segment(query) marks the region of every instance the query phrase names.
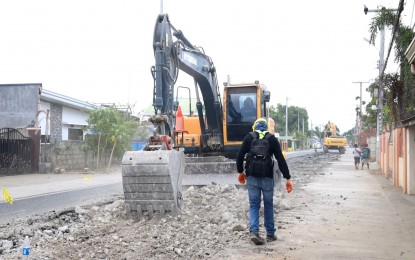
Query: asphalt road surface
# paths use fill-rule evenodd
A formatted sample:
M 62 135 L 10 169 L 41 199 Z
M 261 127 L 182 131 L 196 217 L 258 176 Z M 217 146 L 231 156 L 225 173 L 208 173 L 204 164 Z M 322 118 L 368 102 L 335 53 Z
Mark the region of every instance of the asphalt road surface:
M 118 182 L 118 183 L 69 191 L 59 192 L 31 197 L 14 201 L 13 204 L 4 203 L 0 203 L 0 224 L 4 224 L 12 219 L 29 216 L 33 214 L 39 214 L 55 210 L 57 211 L 72 207 L 79 205 L 88 204 L 98 200 L 103 200 L 111 197 L 117 194 L 123 194 L 122 182 Z

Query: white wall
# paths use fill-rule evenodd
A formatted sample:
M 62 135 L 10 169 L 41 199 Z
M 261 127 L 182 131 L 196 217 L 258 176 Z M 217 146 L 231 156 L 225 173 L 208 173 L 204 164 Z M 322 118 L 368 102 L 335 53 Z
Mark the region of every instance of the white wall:
M 69 128 L 74 129 L 82 129 L 82 127 L 87 125 L 86 119 L 87 121 L 89 114 L 78 110 L 66 107 L 62 107 L 62 140 L 68 140 L 68 132 Z
M 71 108 L 67 107 L 62 107 L 62 140 L 68 140 L 68 129 L 71 128 L 81 129 L 82 127 L 87 125 L 86 121 L 89 115 L 88 113 Z M 47 130 L 47 134 L 50 134 L 50 120 L 46 123 L 46 115 L 47 111 L 50 111 L 50 102 L 40 101 L 40 110 L 45 111 L 40 113 L 39 112 L 38 121 L 39 127 L 41 127 L 41 135 L 45 135 Z
M 408 194 L 415 194 L 415 157 L 413 156 L 415 153 L 415 126 L 411 126 L 407 128 L 407 158 L 407 172 L 408 180 L 407 178 L 408 184 Z
M 80 125 L 82 126 L 87 125 L 86 119 L 87 120 L 88 118 L 88 113 L 83 112 L 78 110 L 66 107 L 63 107 L 62 110 L 62 121 L 63 125 Z
M 66 125 L 62 125 L 62 140 L 68 140 L 68 126 Z

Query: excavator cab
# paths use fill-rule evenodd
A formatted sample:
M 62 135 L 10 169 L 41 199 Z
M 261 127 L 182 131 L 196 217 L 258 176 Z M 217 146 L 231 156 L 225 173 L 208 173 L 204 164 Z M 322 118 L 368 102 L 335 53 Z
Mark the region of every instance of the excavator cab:
M 226 85 L 224 89 L 224 119 L 223 123 L 224 135 L 224 146 L 225 154 L 230 155 L 227 157 L 235 157 L 246 134 L 252 131 L 252 126 L 256 119 L 260 117 L 268 117 L 268 103 L 270 99 L 270 93 L 267 91 L 265 86 L 256 81 L 254 84 L 248 84 Z

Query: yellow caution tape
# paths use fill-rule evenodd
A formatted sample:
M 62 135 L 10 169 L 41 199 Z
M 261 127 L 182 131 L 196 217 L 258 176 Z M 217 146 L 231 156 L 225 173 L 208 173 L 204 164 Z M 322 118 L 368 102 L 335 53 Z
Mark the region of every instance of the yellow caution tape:
M 89 182 L 93 181 L 93 177 L 91 176 L 85 176 L 84 178 L 83 176 L 83 181 Z
M 8 190 L 6 188 L 2 188 L 4 198 L 5 202 L 7 202 L 11 204 L 13 204 L 13 199 L 10 194 Z

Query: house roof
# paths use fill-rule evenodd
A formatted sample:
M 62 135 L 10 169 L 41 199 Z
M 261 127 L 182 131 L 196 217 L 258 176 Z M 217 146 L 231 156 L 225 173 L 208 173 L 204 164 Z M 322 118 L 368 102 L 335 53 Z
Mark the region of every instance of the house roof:
M 68 107 L 81 110 L 90 111 L 98 107 L 97 105 L 86 102 L 73 98 L 60 94 L 47 90 L 42 88 L 41 93 L 40 99 L 43 101 L 50 102 L 50 103 L 59 104 Z

